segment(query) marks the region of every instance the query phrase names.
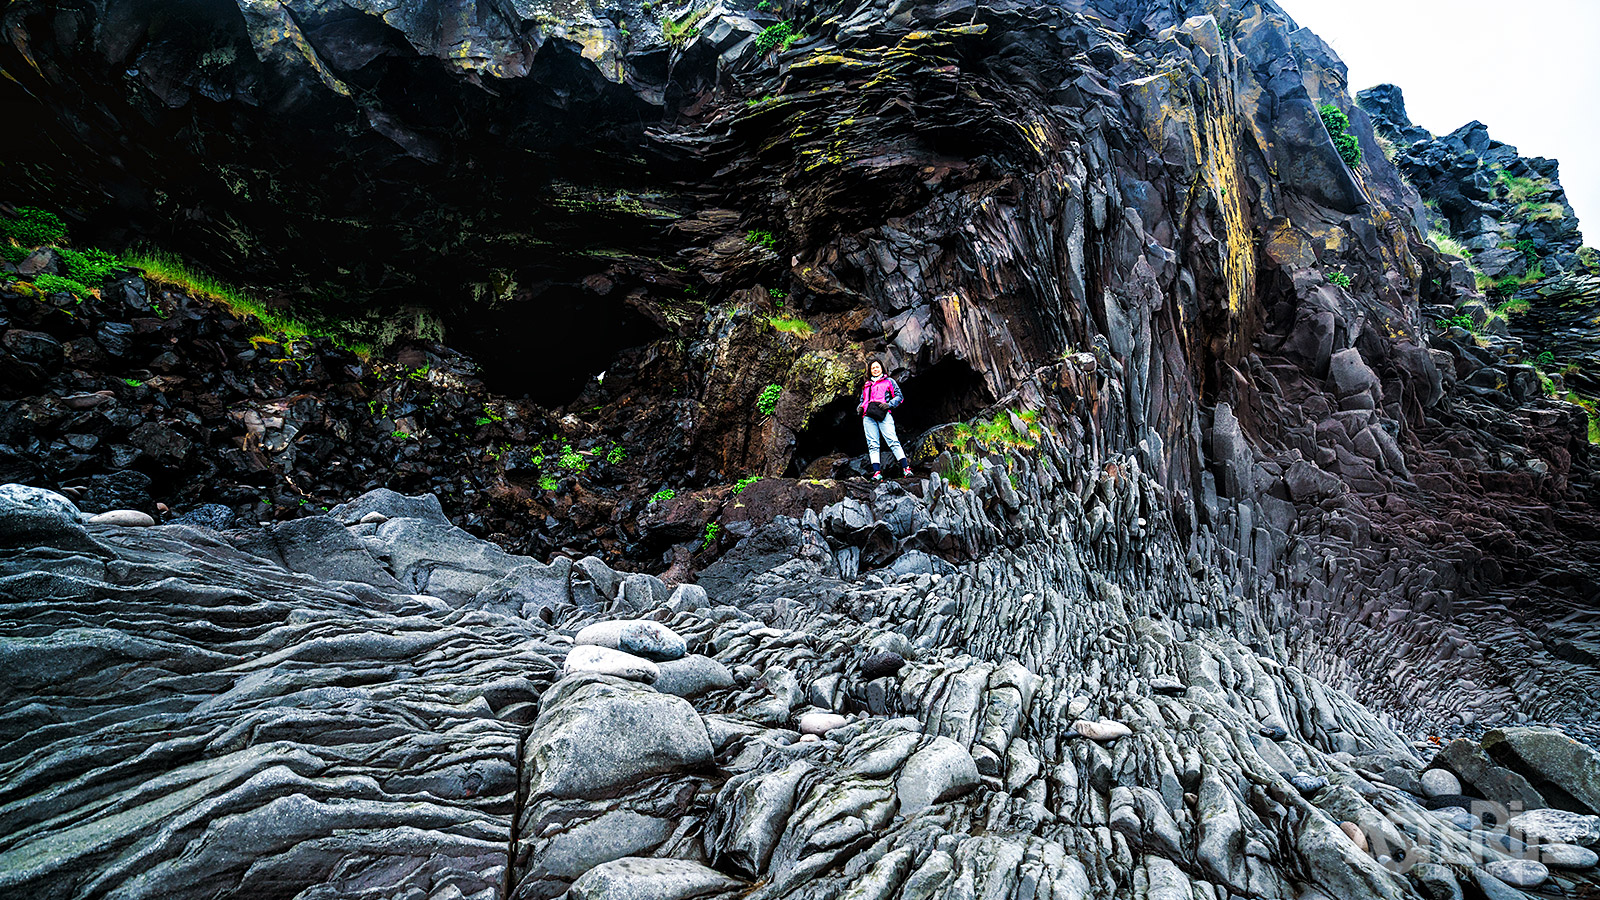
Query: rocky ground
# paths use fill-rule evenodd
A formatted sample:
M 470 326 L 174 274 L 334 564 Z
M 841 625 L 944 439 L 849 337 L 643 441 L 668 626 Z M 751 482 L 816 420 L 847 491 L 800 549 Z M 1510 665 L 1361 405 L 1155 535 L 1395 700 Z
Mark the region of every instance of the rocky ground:
M 6 602 L 0 872 L 7 893 L 41 897 L 552 897 L 849 896 L 1308 897 L 1592 896 L 1600 828 L 1600 754 L 1553 731 L 1510 727 L 1473 740 L 1411 742 L 1353 698 L 1277 656 L 1259 615 L 1226 602 L 1162 527 L 1159 489 L 1129 460 L 1120 479 L 1090 478 L 1048 437 L 1038 450 L 983 469 L 968 492 L 930 480 L 921 499 L 897 486 L 764 526 L 690 585 L 615 572 L 593 557 L 542 562 L 510 555 L 449 525 L 435 499 L 378 491 L 319 515 L 256 530 L 87 523 L 63 496 L 11 485 L 0 491 L 0 582 Z M 967 542 L 976 561 L 952 568 L 913 548 L 862 575 L 883 531 L 905 543 Z

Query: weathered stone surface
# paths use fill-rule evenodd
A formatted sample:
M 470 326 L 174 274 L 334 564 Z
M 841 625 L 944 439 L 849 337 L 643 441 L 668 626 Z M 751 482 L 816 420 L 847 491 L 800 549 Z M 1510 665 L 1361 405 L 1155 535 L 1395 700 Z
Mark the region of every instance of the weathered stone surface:
M 1591 847 L 1600 842 L 1600 816 L 1585 815 L 1562 810 L 1540 809 L 1513 816 L 1507 823 L 1512 832 L 1524 834 L 1529 843 L 1568 843 Z
M 703 722 L 687 702 L 624 680 L 594 675 L 578 675 L 562 679 L 541 698 L 542 711 L 524 743 L 529 794 L 565 798 L 605 796 L 649 776 L 685 770 L 710 762 L 712 751 Z
M 691 655 L 679 659 L 663 662 L 656 665 L 659 674 L 653 685 L 657 691 L 687 698 L 699 696 L 709 691 L 731 688 L 736 684 L 733 675 L 726 665 L 714 659 L 699 655 Z
M 960 796 L 978 786 L 979 774 L 972 757 L 958 744 L 946 738 L 938 737 L 908 757 L 896 782 L 896 790 L 902 815 L 912 816 L 939 802 Z

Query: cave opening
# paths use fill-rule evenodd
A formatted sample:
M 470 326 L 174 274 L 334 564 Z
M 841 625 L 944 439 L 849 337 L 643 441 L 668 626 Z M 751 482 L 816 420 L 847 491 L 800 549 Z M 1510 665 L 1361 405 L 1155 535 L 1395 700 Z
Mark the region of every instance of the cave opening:
M 661 337 L 661 328 L 626 302 L 623 292 L 614 290 L 602 295 L 578 286 L 560 285 L 548 287 L 532 299 L 516 301 L 491 310 L 481 308 L 470 311 L 450 323 L 449 340 L 478 361 L 486 388 L 511 397 L 524 396 L 543 407 L 556 408 L 570 404 L 596 375 L 603 373 L 622 352 Z
M 910 455 L 919 438 L 930 428 L 974 417 L 995 401 L 982 377 L 964 360 L 947 357 L 927 369 L 905 377 L 903 370 L 894 376 L 906 396 L 905 403 L 894 411 L 896 430 L 905 451 Z M 858 397 L 854 393 L 832 400 L 813 416 L 809 427 L 797 436 L 793 459 L 796 473 L 803 472 L 817 459 L 830 456 L 859 457 L 866 452 L 865 438 L 857 410 Z

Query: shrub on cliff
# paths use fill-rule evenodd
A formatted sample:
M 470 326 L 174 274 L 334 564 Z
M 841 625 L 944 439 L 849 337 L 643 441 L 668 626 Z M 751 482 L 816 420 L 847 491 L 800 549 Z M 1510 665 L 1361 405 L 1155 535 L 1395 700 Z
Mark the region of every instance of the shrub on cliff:
M 1358 139 L 1348 132 L 1350 121 L 1347 114 L 1331 104 L 1324 104 L 1318 109 L 1324 123 L 1342 160 L 1349 166 L 1353 168 L 1361 163 L 1363 158 Z

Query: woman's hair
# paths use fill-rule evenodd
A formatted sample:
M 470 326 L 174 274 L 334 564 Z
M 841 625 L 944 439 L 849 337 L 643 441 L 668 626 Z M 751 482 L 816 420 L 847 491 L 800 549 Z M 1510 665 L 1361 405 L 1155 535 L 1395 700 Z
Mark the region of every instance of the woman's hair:
M 870 381 L 873 377 L 872 372 L 873 365 L 875 364 L 881 367 L 886 376 L 888 373 L 888 368 L 881 358 L 875 357 L 868 357 L 865 368 L 866 379 Z

